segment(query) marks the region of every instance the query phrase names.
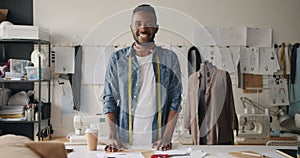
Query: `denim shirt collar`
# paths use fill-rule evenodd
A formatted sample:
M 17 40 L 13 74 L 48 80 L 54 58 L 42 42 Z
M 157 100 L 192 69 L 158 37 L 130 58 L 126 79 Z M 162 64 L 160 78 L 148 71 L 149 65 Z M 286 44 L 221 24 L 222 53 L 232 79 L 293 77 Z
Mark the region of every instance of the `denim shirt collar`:
M 131 55 L 134 55 L 135 57 L 135 51 L 133 47 L 134 47 L 134 43 L 132 44 L 131 45 L 127 51 L 126 54 L 127 58 L 128 57 Z M 157 53 L 156 49 L 157 50 L 159 47 L 158 46 L 154 45 L 153 51 L 154 49 L 153 54 L 154 56 L 156 51 Z
M 126 55 L 128 58 L 130 54 L 131 55 L 134 54 L 134 50 L 133 45 L 135 44 L 132 44 L 128 50 L 127 50 Z

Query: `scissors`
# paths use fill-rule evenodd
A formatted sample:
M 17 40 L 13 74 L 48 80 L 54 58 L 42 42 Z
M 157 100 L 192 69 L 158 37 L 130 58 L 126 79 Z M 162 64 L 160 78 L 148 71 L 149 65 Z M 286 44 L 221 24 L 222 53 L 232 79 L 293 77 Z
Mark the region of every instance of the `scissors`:
M 157 154 L 151 155 L 151 158 L 168 158 L 178 156 L 190 156 L 190 153 L 185 153 L 181 154 Z

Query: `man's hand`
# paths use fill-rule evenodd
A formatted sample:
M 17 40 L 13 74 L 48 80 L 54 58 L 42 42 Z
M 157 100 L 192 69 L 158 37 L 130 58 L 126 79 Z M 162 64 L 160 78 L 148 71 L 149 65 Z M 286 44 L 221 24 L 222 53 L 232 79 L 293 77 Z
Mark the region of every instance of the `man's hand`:
M 120 141 L 115 139 L 111 139 L 106 142 L 106 146 L 105 146 L 104 150 L 110 152 L 114 152 L 121 151 L 121 148 L 123 148 L 127 149 L 127 146 Z
M 176 111 L 172 110 L 170 110 L 168 114 L 168 117 L 166 126 L 163 137 L 162 139 L 157 141 L 152 144 L 152 148 L 155 147 L 157 147 L 157 150 L 165 151 L 166 150 L 171 150 L 172 148 L 172 143 L 171 143 L 173 132 L 175 128 L 176 123 L 178 114 Z
M 167 150 L 171 150 L 172 148 L 172 143 L 169 141 L 167 141 L 163 139 L 161 140 L 159 140 L 155 142 L 152 144 L 152 148 L 156 147 L 158 151 L 159 150 L 163 151 Z
M 106 114 L 107 118 L 108 121 L 107 121 L 109 132 L 109 138 L 106 143 L 106 145 L 104 149 L 105 151 L 112 152 L 120 151 L 122 147 L 126 149 L 127 149 L 127 146 L 121 142 L 122 141 L 117 140 L 116 127 L 116 114 L 112 112 Z

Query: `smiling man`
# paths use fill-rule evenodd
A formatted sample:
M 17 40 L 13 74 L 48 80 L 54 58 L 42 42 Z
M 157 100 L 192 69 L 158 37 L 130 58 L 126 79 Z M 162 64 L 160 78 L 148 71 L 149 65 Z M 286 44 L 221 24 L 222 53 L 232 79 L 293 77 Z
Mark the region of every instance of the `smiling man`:
M 133 11 L 130 28 L 135 41 L 131 46 L 117 51 L 112 54 L 106 73 L 104 91 L 104 108 L 103 110 L 106 115 L 108 121 L 109 139 L 104 149 L 111 152 L 118 151 L 122 148 L 127 148 L 127 144 L 132 145 L 151 145 L 159 150 L 167 150 L 172 149 L 172 136 L 177 120 L 177 116 L 181 109 L 181 95 L 182 89 L 180 68 L 177 56 L 173 51 L 159 47 L 155 43 L 154 39 L 159 27 L 157 23 L 156 13 L 153 7 L 147 4 L 143 4 L 136 7 Z

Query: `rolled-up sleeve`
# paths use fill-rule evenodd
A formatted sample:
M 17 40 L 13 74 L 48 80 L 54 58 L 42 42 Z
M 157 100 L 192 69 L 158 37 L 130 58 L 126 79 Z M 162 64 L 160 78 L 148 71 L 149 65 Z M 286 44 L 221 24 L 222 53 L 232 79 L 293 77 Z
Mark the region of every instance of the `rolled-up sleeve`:
M 181 74 L 180 65 L 176 54 L 173 51 L 172 55 L 171 60 L 171 69 L 172 73 L 170 84 L 168 91 L 168 98 L 169 106 L 169 110 L 174 110 L 178 112 L 178 113 L 180 112 L 182 108 L 181 103 L 182 85 L 181 78 Z
M 107 67 L 105 79 L 104 88 L 103 102 L 104 100 L 103 108 L 103 113 L 105 114 L 111 112 L 117 113 L 118 110 L 117 105 L 117 101 L 119 97 L 118 84 L 118 75 L 117 66 L 116 62 L 117 62 L 116 54 L 114 52 L 110 58 L 110 61 Z

